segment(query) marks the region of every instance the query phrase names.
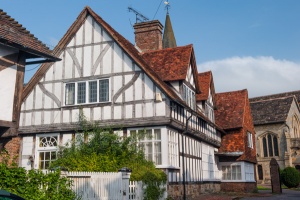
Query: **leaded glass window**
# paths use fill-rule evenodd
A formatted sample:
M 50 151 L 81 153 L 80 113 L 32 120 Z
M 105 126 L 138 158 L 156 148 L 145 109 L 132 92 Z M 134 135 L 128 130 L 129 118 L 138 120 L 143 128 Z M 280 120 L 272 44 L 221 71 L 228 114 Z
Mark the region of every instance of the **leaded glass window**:
M 95 102 L 97 102 L 97 81 L 90 81 L 89 84 L 89 101 L 90 103 Z
M 75 83 L 68 83 L 67 85 L 66 83 L 66 87 L 65 100 L 66 98 L 65 103 L 67 105 L 71 105 L 75 104 Z
M 80 82 L 78 83 L 77 94 L 77 103 L 79 104 L 86 103 L 86 82 Z
M 103 79 L 105 80 L 99 80 L 99 102 L 104 102 L 109 100 L 109 80 L 107 79 Z

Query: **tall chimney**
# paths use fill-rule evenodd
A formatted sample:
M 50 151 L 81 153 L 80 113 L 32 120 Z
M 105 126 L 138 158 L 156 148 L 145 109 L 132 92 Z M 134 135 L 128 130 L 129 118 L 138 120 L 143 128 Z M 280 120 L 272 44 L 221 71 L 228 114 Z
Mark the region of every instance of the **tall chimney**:
M 137 47 L 143 51 L 141 52 L 145 52 L 153 50 L 158 50 L 162 49 L 162 31 L 163 27 L 161 23 L 157 20 L 152 21 L 137 23 L 134 25 L 135 33 L 135 42 Z

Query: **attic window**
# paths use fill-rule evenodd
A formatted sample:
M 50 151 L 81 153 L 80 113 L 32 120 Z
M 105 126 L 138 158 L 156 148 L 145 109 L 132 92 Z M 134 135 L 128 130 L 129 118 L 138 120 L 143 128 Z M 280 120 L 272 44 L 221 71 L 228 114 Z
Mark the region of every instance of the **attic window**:
M 248 132 L 247 131 L 248 142 L 248 146 L 249 148 L 253 148 L 253 140 L 252 133 Z
M 187 86 L 184 83 L 183 85 L 182 96 L 184 100 L 187 104 L 190 107 L 195 110 L 195 104 L 196 106 L 195 99 L 195 92 Z
M 70 105 L 87 104 L 101 102 L 108 102 L 109 100 L 109 79 L 99 79 L 101 80 L 86 81 L 67 83 L 65 85 L 65 105 Z

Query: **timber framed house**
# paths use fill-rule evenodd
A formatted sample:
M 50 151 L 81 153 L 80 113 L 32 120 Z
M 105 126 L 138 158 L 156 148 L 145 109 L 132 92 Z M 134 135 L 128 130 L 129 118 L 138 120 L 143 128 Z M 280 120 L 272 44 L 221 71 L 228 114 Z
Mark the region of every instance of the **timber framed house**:
M 168 40 L 168 34 L 162 38 L 162 24 L 156 20 L 134 24 L 136 45 L 134 46 L 116 31 L 90 8 L 86 6 L 54 49 L 54 54 L 62 60 L 60 62 L 43 64 L 24 89 L 19 131 L 22 137 L 20 165 L 28 169 L 32 168 L 46 169 L 51 161 L 56 158 L 57 145 L 63 145 L 74 137 L 75 132 L 78 128 L 78 116 L 81 108 L 88 120 L 97 122 L 101 127 L 116 126 L 122 127 L 121 134 L 128 134 L 141 130 L 145 130 L 154 137 L 147 141 L 145 149 L 146 157 L 151 160 L 168 175 L 168 193 L 174 198 L 182 196 L 183 177 L 190 196 L 195 197 L 205 191 L 219 191 L 222 178 L 217 152 L 221 145 L 221 137 L 227 133 L 221 127 L 216 125 L 214 117 L 215 102 L 213 86 L 201 88 L 194 52 L 192 45 L 177 47 L 175 41 L 164 43 L 174 45 L 162 47 L 163 41 Z M 166 29 L 170 30 L 171 26 L 169 15 L 167 15 Z M 200 97 L 202 90 L 206 90 L 207 97 Z M 34 158 L 32 162 L 28 162 L 30 157 Z

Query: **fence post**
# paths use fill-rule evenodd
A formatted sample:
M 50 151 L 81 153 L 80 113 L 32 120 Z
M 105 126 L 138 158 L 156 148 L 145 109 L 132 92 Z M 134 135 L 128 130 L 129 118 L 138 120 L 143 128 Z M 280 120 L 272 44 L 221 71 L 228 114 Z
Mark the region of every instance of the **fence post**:
M 125 167 L 121 168 L 123 169 L 117 170 L 122 173 L 122 180 L 123 196 L 123 200 L 129 200 L 129 181 L 131 173 L 131 170 L 129 168 Z

